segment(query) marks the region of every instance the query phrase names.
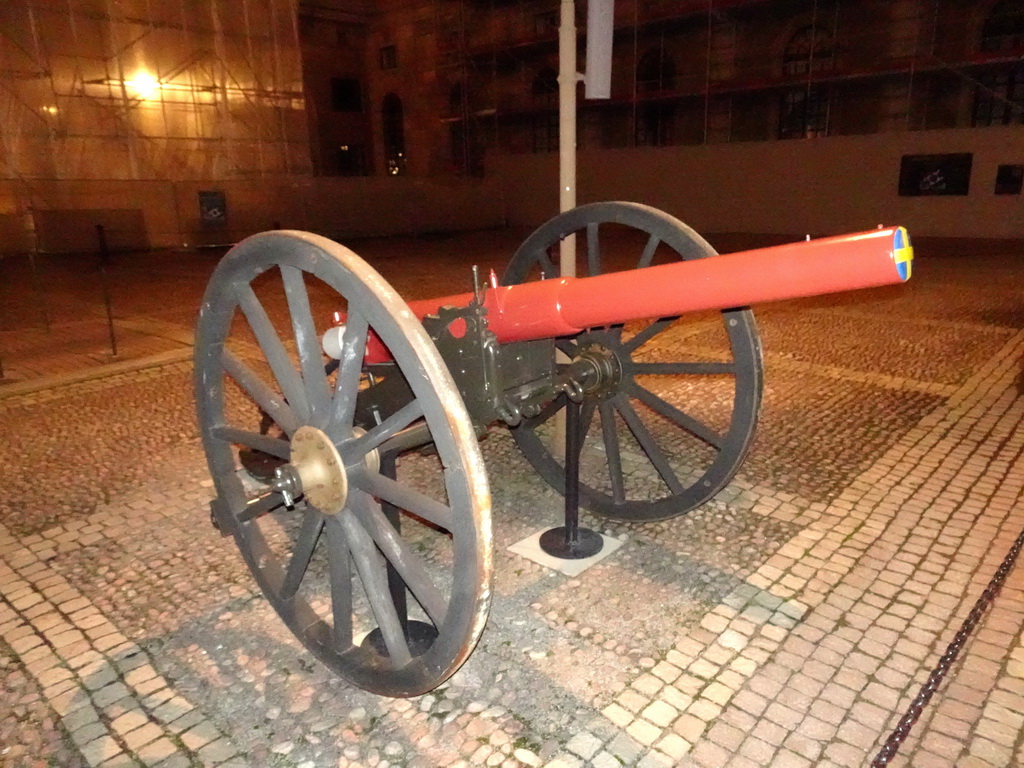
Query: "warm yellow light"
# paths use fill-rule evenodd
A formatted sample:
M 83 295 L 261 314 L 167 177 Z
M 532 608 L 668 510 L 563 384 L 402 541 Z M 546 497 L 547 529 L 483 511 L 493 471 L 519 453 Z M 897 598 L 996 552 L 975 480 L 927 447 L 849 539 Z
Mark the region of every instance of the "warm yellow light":
M 58 110 L 57 106 L 49 105 L 41 108 L 41 112 L 42 111 L 48 114 L 53 115 L 57 114 Z
M 138 73 L 131 79 L 125 80 L 125 85 L 131 88 L 139 98 L 145 100 L 151 98 L 157 94 L 161 87 L 161 84 L 157 78 L 150 73 L 142 71 Z

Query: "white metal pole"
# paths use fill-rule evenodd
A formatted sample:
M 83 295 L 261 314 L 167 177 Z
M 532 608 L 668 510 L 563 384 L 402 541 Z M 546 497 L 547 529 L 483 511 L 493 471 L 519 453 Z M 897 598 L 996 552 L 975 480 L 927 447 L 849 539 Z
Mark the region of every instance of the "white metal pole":
M 576 207 L 576 153 L 577 121 L 576 96 L 578 76 L 577 69 L 577 49 L 574 0 L 560 0 L 559 49 L 559 212 L 565 212 Z M 560 241 L 559 259 L 560 275 L 564 277 L 576 276 L 576 234 L 570 234 Z M 551 453 L 557 458 L 564 458 L 566 429 L 564 408 L 555 415 L 550 447 Z M 562 363 L 570 362 L 561 350 L 556 350 L 556 361 Z
M 561 0 L 559 35 L 559 168 L 559 211 L 564 212 L 576 207 L 577 84 L 579 77 L 577 70 L 577 47 L 574 0 Z M 575 235 L 569 235 L 560 242 L 560 270 L 562 276 L 576 276 L 576 260 Z

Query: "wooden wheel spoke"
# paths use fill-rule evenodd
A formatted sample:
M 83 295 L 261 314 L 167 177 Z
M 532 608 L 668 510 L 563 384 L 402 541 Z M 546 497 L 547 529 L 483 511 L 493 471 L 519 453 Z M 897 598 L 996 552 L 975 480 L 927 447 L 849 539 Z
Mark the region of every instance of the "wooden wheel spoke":
M 670 465 L 665 455 L 651 433 L 644 424 L 628 399 L 620 395 L 614 399 L 616 408 L 626 422 L 633 435 L 662 479 L 673 493 L 681 493 L 684 489 Z
M 601 260 L 599 238 L 599 223 L 594 222 L 587 225 L 586 230 L 587 247 L 588 273 L 592 277 L 601 273 Z
M 232 427 L 221 426 L 213 428 L 212 433 L 213 437 L 228 443 L 237 444 L 266 453 L 285 460 L 290 459 L 290 443 L 286 440 Z
M 283 399 L 276 393 L 247 365 L 229 350 L 225 348 L 222 353 L 222 363 L 226 372 L 253 400 L 263 412 L 267 413 L 282 430 L 290 436 L 300 425 L 295 413 Z
M 347 318 L 342 340 L 342 356 L 337 374 L 333 406 L 326 431 L 336 442 L 350 436 L 356 407 L 363 361 L 369 330 L 368 321 L 362 314 L 352 311 Z
M 668 362 L 634 363 L 629 367 L 634 374 L 671 375 L 709 375 L 726 374 L 735 375 L 737 366 L 731 362 L 702 361 L 700 362 Z
M 564 354 L 571 360 L 575 357 L 578 349 L 578 345 L 575 340 L 564 338 L 555 340 L 555 347 Z
M 367 472 L 353 477 L 349 480 L 362 490 L 426 520 L 436 526 L 452 532 L 454 527 L 454 517 L 451 508 L 409 487 L 378 473 Z
M 427 572 L 420 559 L 410 548 L 386 517 L 377 502 L 363 493 L 355 492 L 350 500 L 351 506 L 363 527 L 370 535 L 382 553 L 437 627 L 442 627 L 447 609 L 447 601 Z
M 648 239 L 637 266 L 639 268 L 645 268 L 652 265 L 653 257 L 661 241 L 660 238 L 652 234 Z
M 626 341 L 623 346 L 626 351 L 631 353 L 637 350 L 641 346 L 651 340 L 652 338 L 666 330 L 677 318 L 672 317 L 668 318 L 660 318 Z
M 330 516 L 325 525 L 325 531 L 329 552 L 329 575 L 333 624 L 332 643 L 335 651 L 340 653 L 351 647 L 353 638 L 352 623 L 353 604 L 352 597 L 352 581 L 351 552 L 342 527 L 336 516 Z
M 634 381 L 624 382 L 624 390 L 666 418 L 717 450 L 721 450 L 724 444 L 724 438 L 711 428 L 649 390 L 641 386 Z
M 354 441 L 346 449 L 346 454 L 350 453 L 355 457 L 362 456 L 377 448 L 419 419 L 423 418 L 423 411 L 421 403 L 417 400 L 413 400 L 394 413 L 374 428 Z
M 589 399 L 584 401 L 580 410 L 580 439 L 579 444 L 582 446 L 585 442 L 586 438 L 590 431 L 592 424 L 594 415 L 597 409 L 597 402 Z
M 542 250 L 537 252 L 533 259 L 541 271 L 542 275 L 547 278 L 558 276 L 559 270 L 551 261 L 545 251 Z
M 607 401 L 603 401 L 599 407 L 603 442 L 605 450 L 613 498 L 616 502 L 622 502 L 625 498 L 624 481 L 619 444 L 613 405 Z
M 311 419 L 318 424 L 323 424 L 327 417 L 330 399 L 329 388 L 324 368 L 324 357 L 310 306 L 308 293 L 302 271 L 294 267 L 280 264 L 281 273 L 296 343 L 305 390 L 311 413 Z
M 324 516 L 312 509 L 307 509 L 298 535 L 292 555 L 289 560 L 280 592 L 280 598 L 290 600 L 296 595 L 304 577 L 307 571 L 324 525 Z
M 272 511 L 283 505 L 283 499 L 278 493 L 272 492 L 247 502 L 244 508 L 238 513 L 237 518 L 239 522 L 248 522 Z
M 379 627 L 392 664 L 396 668 L 404 666 L 410 662 L 412 658 L 402 625 L 389 591 L 385 562 L 370 536 L 351 515 L 341 514 L 339 520 L 353 556 L 354 562 L 375 619 Z
M 236 298 L 241 309 L 256 337 L 260 347 L 288 403 L 296 411 L 301 421 L 309 421 L 310 411 L 303 383 L 265 310 L 249 284 L 236 287 Z

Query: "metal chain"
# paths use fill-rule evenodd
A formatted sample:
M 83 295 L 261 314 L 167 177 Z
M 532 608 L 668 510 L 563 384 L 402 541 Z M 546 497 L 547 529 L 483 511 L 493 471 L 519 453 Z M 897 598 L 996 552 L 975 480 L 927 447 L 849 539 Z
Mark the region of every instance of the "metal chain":
M 960 652 L 963 646 L 1002 587 L 1007 577 L 1012 570 L 1024 545 L 1024 530 L 1022 530 L 1000 566 L 986 588 L 981 595 L 917 695 L 871 764 L 871 768 L 885 768 L 893 757 L 939 686 Z

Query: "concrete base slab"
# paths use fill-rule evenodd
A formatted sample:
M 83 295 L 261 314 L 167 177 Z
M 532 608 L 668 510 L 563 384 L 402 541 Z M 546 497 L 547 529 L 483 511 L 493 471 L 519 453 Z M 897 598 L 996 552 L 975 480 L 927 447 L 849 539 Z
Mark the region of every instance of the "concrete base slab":
M 539 543 L 540 538 L 549 528 L 545 528 L 508 547 L 508 551 L 568 576 L 577 576 L 592 566 L 611 555 L 624 544 L 622 540 L 600 534 L 604 544 L 600 552 L 590 557 L 576 560 L 562 559 L 551 556 L 542 550 Z

